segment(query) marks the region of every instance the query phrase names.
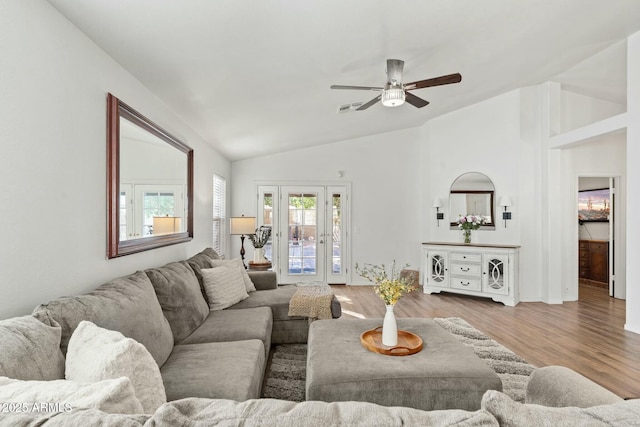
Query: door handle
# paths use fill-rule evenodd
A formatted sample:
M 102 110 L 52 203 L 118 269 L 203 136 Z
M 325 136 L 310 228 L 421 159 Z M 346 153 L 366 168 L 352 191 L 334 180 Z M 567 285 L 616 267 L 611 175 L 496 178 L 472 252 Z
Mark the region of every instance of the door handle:
M 319 242 L 320 244 L 324 243 L 324 240 L 320 240 Z

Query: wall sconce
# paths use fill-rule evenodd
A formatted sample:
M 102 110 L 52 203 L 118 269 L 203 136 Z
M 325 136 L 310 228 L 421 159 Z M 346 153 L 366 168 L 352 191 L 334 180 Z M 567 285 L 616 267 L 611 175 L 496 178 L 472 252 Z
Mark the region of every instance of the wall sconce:
M 243 265 L 246 270 L 247 266 L 244 262 L 244 258 L 245 253 L 244 244 L 245 235 L 251 235 L 255 234 L 256 226 L 256 217 L 246 217 L 243 215 L 240 217 L 230 217 L 230 235 L 241 235 L 241 248 L 240 253 Z
M 504 210 L 502 214 L 502 218 L 504 221 L 504 225 L 506 229 L 506 221 L 512 219 L 512 213 L 507 211 L 507 208 L 511 206 L 512 204 L 510 197 L 504 195 L 501 199 L 500 204 L 504 209 Z
M 444 219 L 444 214 L 440 212 L 439 213 L 439 208 L 442 207 L 441 202 L 439 198 L 434 198 L 433 203 L 433 207 L 436 208 L 436 217 L 438 226 L 439 228 L 439 222 Z

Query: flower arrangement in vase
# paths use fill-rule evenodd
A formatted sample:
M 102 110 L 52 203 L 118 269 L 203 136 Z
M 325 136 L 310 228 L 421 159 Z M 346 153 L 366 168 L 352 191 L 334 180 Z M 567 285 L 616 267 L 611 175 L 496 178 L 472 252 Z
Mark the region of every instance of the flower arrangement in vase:
M 476 230 L 480 228 L 486 221 L 485 217 L 478 215 L 468 214 L 464 216 L 460 215 L 457 220 L 458 227 L 462 229 L 464 234 L 464 243 L 468 244 L 471 243 L 471 230 Z
M 263 225 L 256 229 L 254 234 L 247 236 L 255 249 L 254 254 L 254 263 L 258 264 L 265 263 L 265 252 L 264 247 L 269 240 L 271 234 L 272 228 L 269 226 L 265 226 Z
M 396 270 L 396 263 L 394 259 L 388 274 L 385 264 L 380 265 L 364 264 L 363 269 L 356 263 L 355 268 L 357 273 L 362 277 L 376 284 L 374 288 L 375 293 L 383 299 L 386 307 L 386 311 L 383 323 L 382 341 L 383 345 L 391 347 L 397 345 L 397 325 L 393 311 L 394 306 L 404 294 L 417 290 L 417 286 L 408 285 L 406 278 L 400 276 L 400 272 Z M 408 267 L 408 264 L 403 267 Z

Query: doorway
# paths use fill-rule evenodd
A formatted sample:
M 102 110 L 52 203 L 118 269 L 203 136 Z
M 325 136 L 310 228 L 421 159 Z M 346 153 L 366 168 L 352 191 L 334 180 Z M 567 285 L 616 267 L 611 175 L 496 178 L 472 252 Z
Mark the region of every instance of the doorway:
M 318 282 L 332 284 L 343 284 L 347 283 L 349 244 L 349 185 L 258 185 L 258 217 L 264 224 L 272 227 L 272 237 L 265 247 L 265 256 L 270 259 L 278 275 L 278 282 L 282 284 L 308 282 Z
M 616 276 L 616 267 L 619 263 L 616 257 L 616 249 L 618 229 L 617 225 L 619 201 L 617 199 L 617 185 L 619 181 L 618 177 L 595 176 L 584 176 L 578 178 L 578 222 L 579 282 L 578 299 L 598 297 L 611 297 L 624 298 L 624 279 L 617 283 Z

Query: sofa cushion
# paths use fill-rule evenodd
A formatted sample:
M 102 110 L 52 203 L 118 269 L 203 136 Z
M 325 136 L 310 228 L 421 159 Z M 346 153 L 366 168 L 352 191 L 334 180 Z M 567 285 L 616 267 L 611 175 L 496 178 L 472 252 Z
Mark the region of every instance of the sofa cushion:
M 240 310 L 233 310 L 211 311 L 209 316 L 202 325 L 180 344 L 190 344 L 212 342 L 239 341 L 251 339 L 259 339 L 264 343 L 265 349 L 265 356 L 268 357 L 271 345 L 272 323 L 273 325 L 272 312 L 269 307 L 258 307 Z
M 273 427 L 288 426 L 382 426 L 386 427 L 401 426 L 413 426 L 498 427 L 496 419 L 485 411 L 444 410 L 426 411 L 402 407 L 386 407 L 364 402 L 328 402 L 311 401 L 298 403 L 284 400 L 262 399 L 237 402 L 229 400 L 185 399 L 163 405 L 149 420 L 149 425 L 232 425 Z
M 32 316 L 25 316 L 0 320 L 0 376 L 24 380 L 52 380 L 64 378 L 64 356 L 60 350 L 61 332 L 61 327 L 56 323 L 52 326 L 45 324 Z
M 279 286 L 277 289 L 258 291 L 250 293 L 248 298 L 228 308 L 233 309 L 240 309 L 258 307 L 271 307 L 274 321 L 282 321 L 298 319 L 306 319 L 302 317 L 288 317 L 289 307 L 289 302 L 296 290 L 296 286 Z
M 162 404 L 166 402 L 166 397 L 162 379 L 159 369 L 155 361 L 144 346 L 130 338 L 127 338 L 119 332 L 101 328 L 88 321 L 81 321 L 69 341 L 66 364 L 66 379 L 82 382 L 93 382 L 122 377 L 128 377 L 143 408 L 146 413 L 152 413 Z
M 205 284 L 205 288 L 209 301 L 210 310 L 222 310 L 247 298 L 249 298 L 242 280 L 241 274 L 235 266 L 222 266 L 201 270 Z
M 640 418 L 640 399 L 636 400 L 623 401 L 616 403 L 585 408 L 572 407 L 552 408 L 539 405 L 514 402 L 510 397 L 498 391 L 490 390 L 485 393 L 482 400 L 482 408 L 492 414 L 498 421 L 500 425 L 506 427 L 529 426 L 552 426 L 575 427 L 603 425 L 637 425 Z
M 174 262 L 159 268 L 153 268 L 145 271 L 152 283 L 163 312 L 171 327 L 175 342 L 180 342 L 202 324 L 209 314 L 209 307 L 202 294 L 196 275 L 190 266 L 185 262 Z
M 138 414 L 143 413 L 142 405 L 136 396 L 130 378 L 122 377 L 89 383 L 85 383 L 67 380 L 39 381 L 23 381 L 0 377 L 0 402 L 23 404 L 30 402 L 37 404 L 50 404 L 59 412 L 66 412 L 72 409 L 81 408 L 95 408 L 107 413 Z
M 266 362 L 263 343 L 259 340 L 247 340 L 230 342 L 177 345 L 169 358 L 161 370 L 168 401 L 191 397 L 216 398 L 230 399 L 241 401 L 260 397 L 262 383 Z
M 251 292 L 256 291 L 255 285 L 253 283 L 244 266 L 243 262 L 240 258 L 236 258 L 231 260 L 212 260 L 212 264 L 214 267 L 225 266 L 232 267 L 230 266 L 234 266 L 240 271 L 247 293 Z
M 152 355 L 160 367 L 165 362 L 173 347 L 173 336 L 168 321 L 164 316 L 150 280 L 144 272 L 140 271 L 128 276 L 115 279 L 86 294 L 72 297 L 63 297 L 38 306 L 34 310 L 33 315 L 45 323 L 52 325 L 55 320 L 62 327 L 61 350 L 66 354 L 68 342 L 77 325 L 83 320 L 88 320 L 101 327 L 116 331 L 143 344 Z
M 201 269 L 214 267 L 211 260 L 219 259 L 218 254 L 211 248 L 207 248 L 199 253 L 186 260 L 186 261 L 194 272 L 198 280 L 201 290 L 203 297 L 208 305 L 209 303 L 204 286 L 202 275 L 200 271 Z

